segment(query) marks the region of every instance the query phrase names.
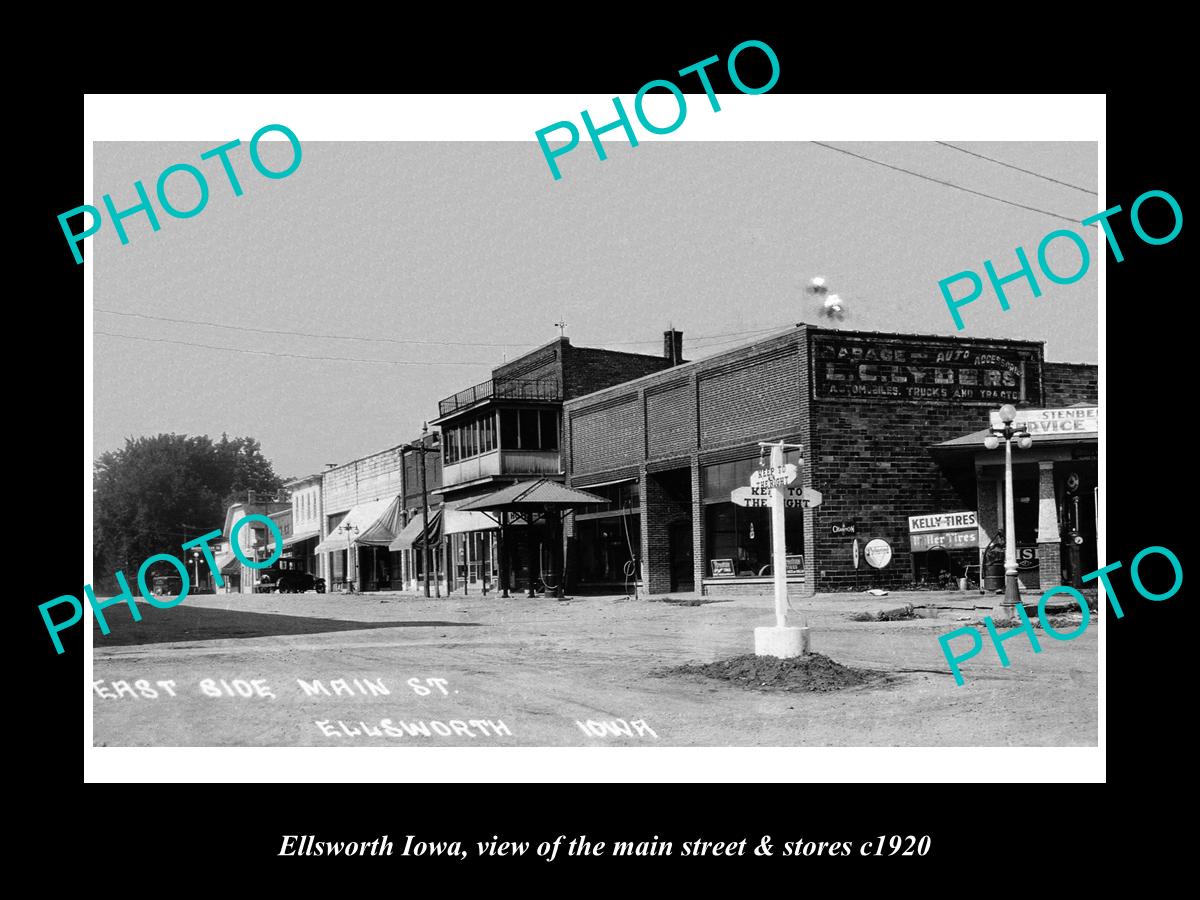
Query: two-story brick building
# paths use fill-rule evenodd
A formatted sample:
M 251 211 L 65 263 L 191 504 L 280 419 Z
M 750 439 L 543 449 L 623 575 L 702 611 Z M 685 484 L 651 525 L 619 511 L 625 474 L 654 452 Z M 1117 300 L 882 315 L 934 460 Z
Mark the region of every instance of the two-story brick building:
M 561 447 L 563 402 L 627 380 L 658 372 L 682 362 L 682 332 L 665 332 L 662 356 L 574 346 L 563 336 L 494 369 L 490 379 L 441 400 L 434 425 L 440 426 L 442 437 L 442 484 L 435 492 L 441 501 L 441 529 L 451 590 L 489 589 L 498 583 L 501 563 L 497 550 L 497 523 L 484 513 L 460 510 L 462 504 L 518 481 L 545 477 L 562 480 L 565 476 Z M 554 548 L 541 527 L 513 526 L 506 547 L 510 588 L 526 587 L 550 569 Z
M 920 576 L 933 545 L 910 541 L 909 517 L 979 510 L 982 537 L 994 536 L 996 509 L 984 510 L 983 494 L 993 498 L 994 459 L 962 458 L 933 446 L 972 436 L 988 424 L 990 411 L 1009 401 L 1024 409 L 1095 403 L 1095 367 L 1046 363 L 1041 342 L 850 332 L 802 325 L 699 361 L 624 382 L 565 402 L 565 460 L 571 486 L 592 492 L 613 492 L 614 506 L 567 523 L 581 581 L 634 564 L 650 592 L 678 590 L 731 593 L 768 593 L 772 588 L 770 510 L 735 505 L 730 492 L 746 484 L 762 458 L 761 440 L 801 445 L 787 459 L 800 465 L 794 491 L 815 490 L 822 494 L 820 506 L 789 505 L 785 517 L 789 588 L 799 594 L 872 585 L 896 587 Z M 889 564 L 879 570 L 864 566 L 859 550 L 878 538 L 891 549 Z M 1022 462 L 1022 484 L 1037 493 L 1048 489 L 1036 473 L 1040 449 L 1036 444 Z M 990 481 L 981 494 L 977 470 Z M 980 546 L 964 551 L 978 560 Z

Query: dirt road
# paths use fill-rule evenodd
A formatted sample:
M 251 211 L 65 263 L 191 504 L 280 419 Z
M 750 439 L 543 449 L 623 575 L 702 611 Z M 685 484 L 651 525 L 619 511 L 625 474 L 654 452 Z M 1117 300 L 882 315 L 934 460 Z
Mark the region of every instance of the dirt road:
M 445 745 L 504 746 L 612 745 L 941 746 L 1096 745 L 1097 734 L 1097 622 L 1073 642 L 1043 640 L 1037 655 L 1024 637 L 1005 642 L 1012 666 L 1002 669 L 991 646 L 963 666 L 965 686 L 955 686 L 936 637 L 984 613 L 948 611 L 941 618 L 886 622 L 850 622 L 850 613 L 939 599 L 928 593 L 878 599 L 828 594 L 792 604 L 813 629 L 813 649 L 847 665 L 898 673 L 890 685 L 823 693 L 767 693 L 719 683 L 654 676 L 658 668 L 691 661 L 705 662 L 753 651 L 753 626 L 772 623 L 770 598 L 740 598 L 692 606 L 612 597 L 578 598 L 568 603 L 542 599 L 459 596 L 437 600 L 394 595 L 198 595 L 167 611 L 142 605 L 143 621 L 135 624 L 122 606 L 109 608 L 110 636 L 94 635 L 94 741 L 97 746 L 326 746 Z

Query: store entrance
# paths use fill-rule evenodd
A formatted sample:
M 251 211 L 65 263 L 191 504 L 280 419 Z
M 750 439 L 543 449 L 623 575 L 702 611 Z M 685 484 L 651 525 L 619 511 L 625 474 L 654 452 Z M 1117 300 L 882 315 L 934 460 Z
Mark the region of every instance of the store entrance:
M 670 583 L 672 591 L 691 591 L 695 590 L 693 562 L 694 563 L 692 525 L 690 520 L 674 521 L 669 526 Z

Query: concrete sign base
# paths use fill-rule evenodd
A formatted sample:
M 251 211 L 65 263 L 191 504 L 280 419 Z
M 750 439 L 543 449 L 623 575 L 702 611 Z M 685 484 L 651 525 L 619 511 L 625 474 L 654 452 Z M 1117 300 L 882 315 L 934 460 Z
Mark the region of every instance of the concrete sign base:
M 809 627 L 755 627 L 755 655 L 760 656 L 771 656 L 784 659 L 809 654 Z

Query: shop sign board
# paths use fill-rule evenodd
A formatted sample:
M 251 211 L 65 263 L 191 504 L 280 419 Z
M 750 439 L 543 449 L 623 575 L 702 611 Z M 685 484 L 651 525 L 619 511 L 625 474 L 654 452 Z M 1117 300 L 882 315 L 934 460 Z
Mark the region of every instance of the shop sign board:
M 1031 570 L 1040 568 L 1038 549 L 1036 545 L 1022 546 L 1017 547 L 1018 567 L 1021 570 Z
M 856 536 L 856 523 L 852 522 L 843 522 L 841 523 L 836 523 L 831 526 L 831 534 L 834 536 Z
M 738 506 L 754 508 L 769 508 L 772 503 L 773 488 L 769 486 L 762 487 L 744 486 L 736 489 L 730 493 L 731 502 Z M 785 508 L 813 508 L 821 505 L 824 495 L 814 489 L 791 486 L 784 489 Z
M 863 553 L 868 564 L 875 568 L 881 569 L 887 566 L 892 558 L 892 550 L 889 543 L 879 537 L 868 542 L 865 547 Z
M 790 576 L 797 575 L 802 575 L 804 572 L 804 558 L 802 554 L 787 555 L 785 566 L 786 575 Z
M 929 532 L 974 529 L 978 526 L 976 511 L 945 513 L 913 516 L 908 517 L 910 534 Z
M 757 488 L 790 485 L 795 481 L 798 473 L 797 466 L 791 463 L 779 466 L 759 468 L 750 476 L 750 486 Z
M 978 529 L 972 529 L 967 531 L 955 531 L 920 533 L 910 535 L 912 552 L 923 552 L 939 546 L 947 550 L 974 547 L 978 547 Z
M 817 333 L 812 336 L 812 388 L 815 399 L 840 398 L 867 400 L 886 398 L 898 401 L 944 402 L 997 405 L 1008 402 L 1041 402 L 1040 363 L 1038 349 L 984 342 L 931 338 L 921 340 L 880 338 L 862 335 Z
M 730 577 L 736 574 L 734 566 L 734 562 L 732 558 L 724 559 L 711 559 L 711 569 L 712 577 Z
M 1099 430 L 1099 407 L 1071 407 L 1056 409 L 1018 409 L 1015 424 L 1023 425 L 1026 431 L 1032 436 L 1055 434 L 1097 434 Z M 998 411 L 994 410 L 991 413 L 991 423 L 994 428 L 1003 428 L 1003 422 L 999 419 Z

